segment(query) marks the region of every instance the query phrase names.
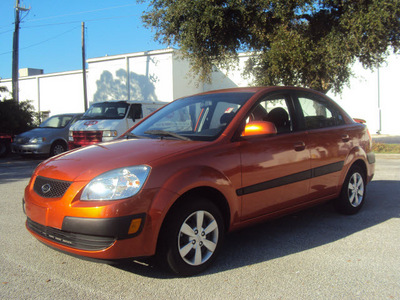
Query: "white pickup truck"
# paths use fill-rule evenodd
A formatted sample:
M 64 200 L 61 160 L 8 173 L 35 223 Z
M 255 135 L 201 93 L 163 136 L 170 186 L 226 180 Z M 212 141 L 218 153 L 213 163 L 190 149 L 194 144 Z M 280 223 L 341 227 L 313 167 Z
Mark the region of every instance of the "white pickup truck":
M 79 147 L 113 140 L 120 136 L 130 128 L 138 121 L 145 117 L 166 104 L 165 102 L 149 102 L 127 101 L 108 101 L 95 103 L 89 108 L 81 118 L 70 127 L 68 145 L 70 150 Z

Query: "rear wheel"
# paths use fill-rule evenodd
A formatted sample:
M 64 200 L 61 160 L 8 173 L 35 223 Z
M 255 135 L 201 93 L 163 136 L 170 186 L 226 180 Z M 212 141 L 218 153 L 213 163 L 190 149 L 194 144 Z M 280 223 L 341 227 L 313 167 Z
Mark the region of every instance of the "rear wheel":
M 55 142 L 51 147 L 49 155 L 52 156 L 54 156 L 62 153 L 66 151 L 67 149 L 66 145 L 64 143 L 60 142 Z
M 198 199 L 187 199 L 191 202 L 184 203 L 170 212 L 165 224 L 161 233 L 158 257 L 160 262 L 170 270 L 175 273 L 184 276 L 190 276 L 203 271 L 210 266 L 215 259 L 221 247 L 224 235 L 224 224 L 223 219 L 219 210 L 213 203 L 205 199 L 200 198 Z
M 361 208 L 363 206 L 366 194 L 366 178 L 364 170 L 360 166 L 354 165 L 349 171 L 343 184 L 340 196 L 335 201 L 335 206 L 338 211 L 344 214 L 349 214 L 349 215 L 357 213 Z

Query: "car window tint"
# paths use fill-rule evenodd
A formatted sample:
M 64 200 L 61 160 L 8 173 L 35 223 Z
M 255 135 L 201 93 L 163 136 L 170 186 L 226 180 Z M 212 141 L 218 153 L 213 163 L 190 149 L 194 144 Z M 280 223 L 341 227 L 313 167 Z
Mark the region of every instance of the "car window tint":
M 253 109 L 248 117 L 247 122 L 252 121 L 268 121 L 274 123 L 277 129 L 277 133 L 284 133 L 291 132 L 293 128 L 292 120 L 289 111 L 288 104 L 288 100 L 287 96 L 283 95 L 275 95 L 264 100 L 258 103 Z
M 85 113 L 82 117 L 81 120 L 102 119 L 122 119 L 124 118 L 129 106 L 126 102 L 103 102 L 101 103 L 96 103 L 91 106 Z
M 314 129 L 330 127 L 337 125 L 343 124 L 344 122 L 343 118 L 340 113 L 336 111 L 326 103 L 320 100 L 312 99 L 304 96 L 298 98 L 300 104 L 302 109 L 305 123 L 306 129 Z
M 61 116 L 54 116 L 47 119 L 38 127 L 47 128 L 61 128 L 65 127 L 72 118 L 72 116 L 65 116 L 59 115 Z
M 64 127 L 68 125 L 68 124 L 72 118 L 72 116 L 65 116 L 61 118 L 60 127 Z
M 194 96 L 177 100 L 166 106 L 137 126 L 132 133 L 138 136 L 149 136 L 145 131 L 161 130 L 179 134 L 194 140 L 213 140 L 218 137 L 231 121 L 238 111 L 243 105 L 254 93 L 231 93 L 227 93 L 207 94 Z

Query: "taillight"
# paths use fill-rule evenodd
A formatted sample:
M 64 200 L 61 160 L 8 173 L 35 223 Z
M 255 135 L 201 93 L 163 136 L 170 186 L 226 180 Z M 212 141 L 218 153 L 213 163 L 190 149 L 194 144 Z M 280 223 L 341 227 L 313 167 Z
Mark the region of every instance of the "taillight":
M 366 129 L 368 134 L 370 147 L 372 148 L 372 137 L 368 128 L 367 126 Z

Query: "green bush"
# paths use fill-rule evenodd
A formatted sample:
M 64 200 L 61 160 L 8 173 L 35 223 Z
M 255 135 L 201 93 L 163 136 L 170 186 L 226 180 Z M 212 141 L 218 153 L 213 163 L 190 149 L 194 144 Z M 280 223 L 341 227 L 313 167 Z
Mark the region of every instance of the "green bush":
M 398 154 L 400 154 L 400 145 L 398 144 L 393 144 L 375 143 L 374 141 L 372 149 L 375 153 Z
M 0 102 L 0 133 L 13 134 L 13 135 L 21 133 L 31 129 L 37 125 L 34 108 L 30 102 L 31 101 L 24 101 L 18 102 L 14 100 L 4 100 Z

